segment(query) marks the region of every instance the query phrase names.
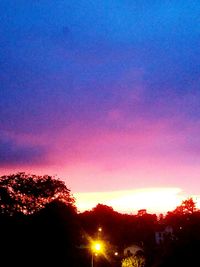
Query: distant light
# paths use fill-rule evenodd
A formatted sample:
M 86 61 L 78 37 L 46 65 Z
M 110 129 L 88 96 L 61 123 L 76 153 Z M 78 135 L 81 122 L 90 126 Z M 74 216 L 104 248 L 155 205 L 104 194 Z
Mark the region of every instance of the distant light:
M 118 256 L 118 252 L 115 252 L 114 255 L 117 256 Z
M 98 231 L 101 232 L 102 230 L 101 226 L 100 228 L 99 226 Z

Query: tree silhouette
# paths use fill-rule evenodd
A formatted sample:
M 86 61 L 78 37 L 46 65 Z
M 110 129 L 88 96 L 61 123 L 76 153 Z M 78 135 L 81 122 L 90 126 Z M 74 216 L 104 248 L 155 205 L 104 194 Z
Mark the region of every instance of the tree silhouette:
M 192 198 L 189 198 L 183 201 L 182 202 L 180 206 L 177 206 L 175 210 L 174 211 L 175 214 L 191 214 L 195 212 L 196 210 L 196 204 Z
M 0 177 L 0 234 L 1 238 L 0 247 L 0 252 L 1 262 L 5 262 L 9 266 L 13 265 L 26 266 L 32 265 L 47 266 L 76 266 L 76 247 L 78 242 L 79 232 L 79 227 L 77 221 L 77 217 L 75 201 L 69 190 L 63 182 L 53 177 L 47 175 L 43 176 L 30 175 L 23 173 L 19 173 Z
M 76 261 L 77 250 L 76 248 L 79 243 L 79 238 L 80 234 L 79 227 L 77 220 L 77 215 L 73 208 L 64 204 L 62 201 L 55 200 L 48 204 L 47 204 L 45 208 L 34 214 L 29 216 L 31 219 L 31 229 L 32 231 L 28 239 L 30 240 L 30 236 L 32 241 L 35 245 L 33 246 L 31 245 L 30 257 L 34 255 L 36 265 L 38 261 L 43 266 L 47 266 L 51 265 L 58 266 L 74 266 Z
M 18 213 L 28 214 L 32 214 L 37 211 L 45 207 L 45 205 L 55 200 L 58 200 L 74 207 L 75 200 L 66 186 L 64 182 L 51 176 L 45 175 L 41 176 L 26 174 L 24 172 L 10 175 L 5 175 L 0 177 L 0 213 L 12 215 Z

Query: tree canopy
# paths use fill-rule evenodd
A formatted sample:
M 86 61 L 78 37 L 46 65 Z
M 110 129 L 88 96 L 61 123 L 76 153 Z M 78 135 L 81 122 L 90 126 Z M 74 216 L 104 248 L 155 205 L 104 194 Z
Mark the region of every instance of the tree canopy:
M 47 175 L 41 176 L 23 173 L 19 173 L 10 175 L 5 175 L 0 177 L 0 213 L 7 214 L 11 215 L 19 213 L 24 214 L 32 214 L 37 211 L 43 208 L 49 203 L 55 200 L 58 200 L 65 203 L 66 205 L 70 205 L 75 208 L 74 204 L 75 200 L 70 191 L 66 186 L 64 182 L 54 177 Z
M 196 204 L 192 198 L 189 198 L 183 201 L 182 202 L 180 206 L 177 206 L 175 210 L 174 211 L 175 214 L 191 214 L 197 210 L 196 205 Z

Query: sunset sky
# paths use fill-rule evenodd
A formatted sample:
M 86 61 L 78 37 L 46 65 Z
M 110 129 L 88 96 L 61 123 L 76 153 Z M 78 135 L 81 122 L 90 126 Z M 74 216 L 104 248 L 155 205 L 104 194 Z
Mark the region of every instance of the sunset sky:
M 200 15 L 200 0 L 183 0 L 179 1 L 135 0 L 17 0 L 10 1 L 1 0 L 0 7 L 0 175 L 23 171 L 31 173 L 55 175 L 64 180 L 75 196 L 79 210 L 91 208 L 98 203 L 105 203 L 122 212 L 135 212 L 142 207 L 152 212 L 165 211 L 175 208 L 183 199 L 192 195 L 197 203 L 200 198 Z

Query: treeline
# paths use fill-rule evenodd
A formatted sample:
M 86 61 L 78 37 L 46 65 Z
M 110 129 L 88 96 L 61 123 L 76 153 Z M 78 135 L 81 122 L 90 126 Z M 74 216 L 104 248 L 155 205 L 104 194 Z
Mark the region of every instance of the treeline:
M 92 240 L 100 239 L 104 242 L 105 246 L 103 254 L 98 260 L 94 261 L 95 267 L 100 266 L 121 266 L 121 262 L 124 257 L 123 251 L 127 247 L 134 244 L 139 246 L 144 253 L 145 259 L 145 266 L 165 267 L 166 266 L 192 266 L 197 259 L 200 246 L 200 213 L 196 208 L 194 201 L 191 199 L 184 200 L 181 205 L 165 216 L 157 216 L 154 214 L 149 214 L 144 211 L 140 212 L 136 215 L 121 214 L 106 205 L 99 204 L 90 211 L 78 213 L 75 204 L 75 200 L 70 191 L 62 181 L 50 176 L 42 176 L 28 175 L 24 173 L 19 173 L 12 175 L 0 177 L 0 259 L 4 266 L 18 265 L 21 266 L 76 266 L 91 266 L 91 244 Z M 162 237 L 157 243 L 156 236 L 156 232 Z M 134 267 L 133 262 L 128 267 Z M 165 230 L 170 227 L 170 232 Z

